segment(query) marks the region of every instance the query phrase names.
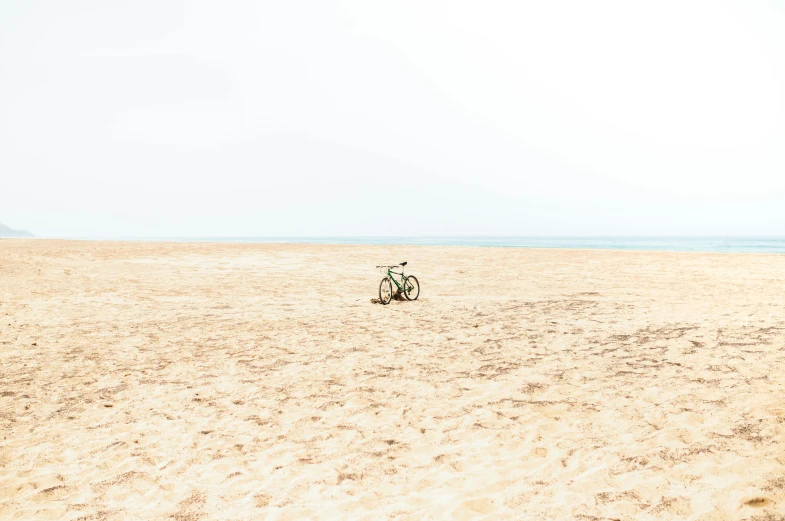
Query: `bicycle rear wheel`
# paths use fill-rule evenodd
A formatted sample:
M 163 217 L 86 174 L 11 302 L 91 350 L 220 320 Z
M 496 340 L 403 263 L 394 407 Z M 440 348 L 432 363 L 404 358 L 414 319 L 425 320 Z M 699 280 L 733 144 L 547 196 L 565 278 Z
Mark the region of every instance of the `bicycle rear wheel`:
M 417 299 L 419 295 L 420 289 L 419 283 L 416 277 L 412 276 L 408 276 L 404 278 L 403 285 L 403 291 L 404 295 L 408 300 L 413 301 Z
M 381 304 L 385 305 L 389 304 L 392 299 L 392 284 L 389 277 L 384 277 L 381 282 L 379 289 L 379 299 Z

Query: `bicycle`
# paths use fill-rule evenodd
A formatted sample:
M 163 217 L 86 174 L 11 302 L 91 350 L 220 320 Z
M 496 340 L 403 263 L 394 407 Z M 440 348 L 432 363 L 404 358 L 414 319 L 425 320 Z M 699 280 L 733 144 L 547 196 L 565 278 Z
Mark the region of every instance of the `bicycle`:
M 376 266 L 377 268 L 386 269 L 386 274 L 380 283 L 379 292 L 379 301 L 384 305 L 389 304 L 393 297 L 392 284 L 397 287 L 397 293 L 403 293 L 406 299 L 410 301 L 418 300 L 420 290 L 420 286 L 417 278 L 411 275 L 406 277 L 403 272 L 407 262 L 403 262 L 398 265 L 388 266 Z M 402 268 L 400 273 L 391 271 L 399 266 Z M 400 283 L 395 279 L 394 275 L 400 276 Z

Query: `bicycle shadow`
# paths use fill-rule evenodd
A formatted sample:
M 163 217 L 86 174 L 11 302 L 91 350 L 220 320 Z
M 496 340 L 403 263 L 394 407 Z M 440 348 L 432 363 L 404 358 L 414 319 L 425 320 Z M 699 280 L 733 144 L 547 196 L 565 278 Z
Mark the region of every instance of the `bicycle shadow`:
M 392 300 L 400 301 L 404 302 L 408 301 L 401 291 L 397 290 L 392 296 Z M 381 300 L 378 298 L 371 298 L 370 301 L 373 304 L 382 304 Z

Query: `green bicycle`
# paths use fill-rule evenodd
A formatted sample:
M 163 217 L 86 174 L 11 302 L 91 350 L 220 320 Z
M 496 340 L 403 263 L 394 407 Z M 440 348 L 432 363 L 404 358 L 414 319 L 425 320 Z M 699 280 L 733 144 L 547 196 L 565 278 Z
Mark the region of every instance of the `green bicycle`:
M 382 279 L 379 289 L 379 300 L 384 305 L 389 304 L 393 297 L 393 292 L 392 285 L 395 284 L 399 293 L 403 293 L 406 299 L 410 301 L 414 301 L 419 297 L 420 287 L 417 278 L 411 275 L 406 277 L 403 272 L 407 262 L 403 262 L 398 265 L 390 266 L 376 266 L 384 271 L 386 268 L 386 276 Z M 402 268 L 400 273 L 391 270 L 399 266 Z M 400 282 L 394 278 L 395 274 L 400 277 Z

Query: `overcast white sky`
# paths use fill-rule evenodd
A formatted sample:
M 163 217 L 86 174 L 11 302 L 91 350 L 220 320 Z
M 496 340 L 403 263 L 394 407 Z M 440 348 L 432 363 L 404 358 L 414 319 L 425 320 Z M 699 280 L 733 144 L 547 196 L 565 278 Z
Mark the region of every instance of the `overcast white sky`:
M 538 235 L 785 235 L 785 3 L 772 1 L 545 2 L 409 1 L 101 1 L 10 0 L 0 3 L 0 222 L 44 236 Z

